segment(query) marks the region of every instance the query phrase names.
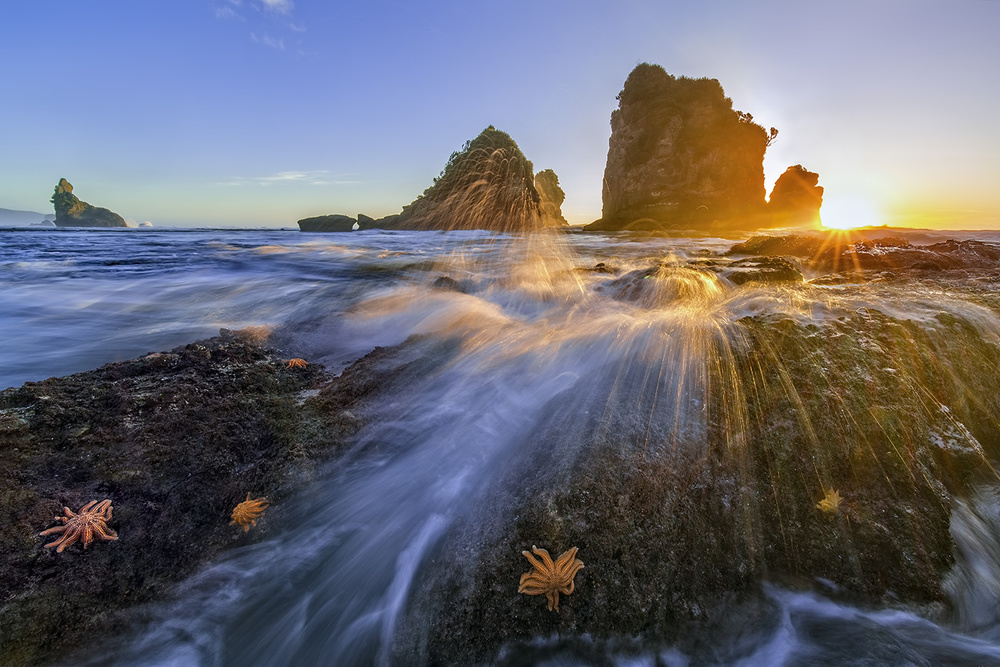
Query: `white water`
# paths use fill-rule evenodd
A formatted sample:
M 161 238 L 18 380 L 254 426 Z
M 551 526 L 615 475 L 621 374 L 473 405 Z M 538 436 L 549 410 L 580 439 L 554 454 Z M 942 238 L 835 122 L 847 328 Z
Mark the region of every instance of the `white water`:
M 477 233 L 423 234 L 365 233 L 317 237 L 277 232 L 238 235 L 203 232 L 68 237 L 54 232 L 0 265 L 3 326 L 14 346 L 1 353 L 6 384 L 61 374 L 187 342 L 225 327 L 268 324 L 310 359 L 338 369 L 379 345 L 397 345 L 415 334 L 426 336 L 399 361 L 431 360 L 428 372 L 384 398 L 348 460 L 334 467 L 325 483 L 287 512 L 294 518 L 268 540 L 234 553 L 183 585 L 179 602 L 156 607 L 148 630 L 97 662 L 176 665 L 324 665 L 386 663 L 399 616 L 424 560 L 457 516 L 473 506 L 481 490 L 557 410 L 601 410 L 615 391 L 653 406 L 637 418 L 656 429 L 649 442 L 698 440 L 710 349 L 740 350 L 740 317 L 775 313 L 818 324 L 869 308 L 928 323 L 941 311 L 954 312 L 994 337 L 1000 330 L 998 314 L 940 286 L 734 287 L 684 264 L 696 251 L 730 246 L 722 240 L 623 242 L 558 236 L 527 249 L 510 239 Z M 733 664 L 968 664 L 1000 661 L 996 604 L 1000 569 L 995 503 L 988 491 L 955 509 L 954 538 L 964 556 L 949 584 L 959 615 L 949 629 L 899 610 L 859 610 L 811 595 L 771 590 L 777 616 L 742 643 L 718 645 L 710 662 Z M 690 664 L 707 660 L 666 647 L 641 647 L 601 654 L 617 664 Z M 629 281 L 620 277 L 666 260 L 673 265 L 654 281 Z M 441 274 L 457 280 L 462 292 L 432 286 Z M 599 261 L 618 266 L 618 276 L 586 271 Z M 575 653 L 556 664 L 578 664 Z

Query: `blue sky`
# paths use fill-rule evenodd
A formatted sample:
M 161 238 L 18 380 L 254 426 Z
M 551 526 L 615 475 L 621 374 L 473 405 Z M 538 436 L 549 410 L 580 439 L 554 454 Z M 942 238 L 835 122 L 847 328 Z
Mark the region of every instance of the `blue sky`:
M 1000 39 L 1000 3 L 995 0 L 841 0 L 837 2 L 704 2 L 460 1 L 181 0 L 174 2 L 9 2 L 0 15 L 0 207 L 50 212 L 49 196 L 60 176 L 71 180 L 82 199 L 154 225 L 291 226 L 301 217 L 326 213 L 393 214 L 428 187 L 451 153 L 490 123 L 512 135 L 537 169 L 553 168 L 568 196 L 563 211 L 574 224 L 599 218 L 601 187 L 615 98 L 630 70 L 641 61 L 659 64 L 672 74 L 719 79 L 735 106 L 781 132 L 765 161 L 767 191 L 786 166 L 799 163 L 819 173 L 831 208 L 851 199 L 894 224 L 1000 227 Z

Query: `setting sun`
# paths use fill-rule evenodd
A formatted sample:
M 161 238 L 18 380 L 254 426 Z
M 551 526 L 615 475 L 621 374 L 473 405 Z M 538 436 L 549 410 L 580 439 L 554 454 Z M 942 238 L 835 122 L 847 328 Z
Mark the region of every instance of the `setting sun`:
M 859 198 L 849 197 L 827 197 L 823 203 L 820 213 L 821 223 L 825 228 L 842 229 L 851 229 L 859 227 L 879 226 L 885 224 L 877 208 L 870 202 Z

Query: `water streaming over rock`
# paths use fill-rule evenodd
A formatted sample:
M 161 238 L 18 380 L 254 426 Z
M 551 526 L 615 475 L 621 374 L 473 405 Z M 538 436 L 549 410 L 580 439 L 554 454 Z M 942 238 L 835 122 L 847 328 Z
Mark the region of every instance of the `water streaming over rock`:
M 57 351 L 42 319 L 25 318 L 16 335 L 35 338 L 54 375 L 83 355 L 90 365 L 115 339 L 144 352 L 207 327 L 269 324 L 283 343 L 337 370 L 379 346 L 392 349 L 376 364 L 387 383 L 362 416 L 366 424 L 353 446 L 310 490 L 283 509 L 284 520 L 264 541 L 234 552 L 182 585 L 175 601 L 147 609 L 145 626 L 96 661 L 116 664 L 293 665 L 449 663 L 566 664 L 961 664 L 1000 661 L 996 604 L 1000 574 L 994 461 L 1000 448 L 996 385 L 1000 356 L 1000 299 L 989 276 L 953 276 L 837 285 L 733 283 L 724 278 L 726 241 L 576 237 L 364 232 L 319 240 L 273 232 L 221 239 L 210 233 L 163 233 L 100 252 L 25 248 L 19 261 L 4 263 L 4 299 L 21 312 L 40 293 L 50 322 L 78 347 Z M 559 553 L 573 545 L 586 565 L 557 613 L 515 590 L 532 543 Z M 845 497 L 839 512 L 828 515 L 815 505 L 832 488 Z M 30 378 L 31 368 L 13 365 L 12 382 Z

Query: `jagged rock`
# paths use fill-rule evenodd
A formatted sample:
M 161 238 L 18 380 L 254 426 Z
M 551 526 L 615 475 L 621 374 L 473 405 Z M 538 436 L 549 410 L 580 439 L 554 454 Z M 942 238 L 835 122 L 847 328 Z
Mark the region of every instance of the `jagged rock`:
M 558 177 L 553 170 L 547 169 L 536 173 L 534 180 L 534 185 L 540 197 L 540 211 L 542 218 L 542 223 L 546 226 L 567 226 L 568 222 L 561 212 L 561 206 L 565 198 L 565 193 L 559 185 Z
M 810 172 L 800 165 L 795 165 L 787 168 L 775 183 L 770 196 L 768 206 L 776 222 L 780 224 L 818 224 L 824 188 L 817 185 L 819 177 L 818 173 Z
M 119 215 L 105 208 L 97 207 L 82 201 L 73 193 L 73 186 L 63 177 L 55 188 L 51 201 L 54 205 L 56 216 L 55 225 L 61 227 L 127 227 L 125 220 Z
M 716 79 L 675 78 L 659 66 L 642 63 L 631 72 L 619 96 L 619 108 L 612 113 L 608 156 L 604 179 L 602 218 L 584 228 L 593 232 L 633 229 L 702 229 L 739 226 L 756 227 L 762 222 L 756 218 L 765 213 L 763 159 L 766 147 L 778 132 L 772 127 L 770 134 L 752 121 L 752 115 L 735 110 Z
M 300 230 L 306 232 L 349 232 L 354 231 L 354 225 L 360 221 L 342 214 L 330 214 L 332 215 L 317 216 L 299 220 L 298 223 Z
M 516 232 L 540 229 L 543 225 L 540 210 L 540 197 L 534 185 L 533 167 L 509 135 L 490 126 L 475 138 L 467 142 L 461 151 L 452 154 L 444 169 L 431 186 L 397 216 L 376 221 L 376 226 L 389 229 L 416 230 L 432 230 L 480 229 L 507 232 Z

